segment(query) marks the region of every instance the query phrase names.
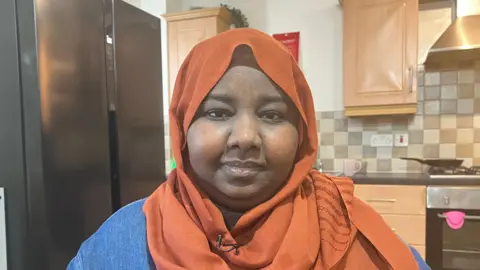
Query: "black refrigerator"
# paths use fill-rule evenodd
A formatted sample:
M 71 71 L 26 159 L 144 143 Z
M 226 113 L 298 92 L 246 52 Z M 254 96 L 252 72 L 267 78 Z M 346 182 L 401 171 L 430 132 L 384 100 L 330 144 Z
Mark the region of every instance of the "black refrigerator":
M 0 0 L 0 187 L 4 188 L 5 216 L 7 261 L 9 270 L 64 269 L 83 241 L 91 235 L 118 208 L 152 193 L 165 178 L 164 124 L 163 117 L 160 20 L 120 0 Z

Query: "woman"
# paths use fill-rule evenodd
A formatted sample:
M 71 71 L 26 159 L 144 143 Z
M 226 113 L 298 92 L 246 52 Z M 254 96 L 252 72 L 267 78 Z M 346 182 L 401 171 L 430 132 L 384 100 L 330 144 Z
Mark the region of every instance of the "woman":
M 125 207 L 112 216 L 95 234 L 82 245 L 78 254 L 69 265 L 69 269 L 262 269 L 407 269 L 429 269 L 415 251 L 404 244 L 372 209 L 354 197 L 352 181 L 346 178 L 332 178 L 311 170 L 316 158 L 318 146 L 315 113 L 310 89 L 301 71 L 286 49 L 267 35 L 253 29 L 239 29 L 229 31 L 199 44 L 190 53 L 179 71 L 170 108 L 172 147 L 177 166 L 165 182 L 148 198 Z

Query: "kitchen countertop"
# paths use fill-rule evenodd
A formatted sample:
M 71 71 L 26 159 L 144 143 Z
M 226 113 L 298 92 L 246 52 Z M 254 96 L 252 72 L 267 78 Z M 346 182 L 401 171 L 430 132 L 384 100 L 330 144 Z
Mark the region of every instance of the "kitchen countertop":
M 394 185 L 431 185 L 452 186 L 480 186 L 480 176 L 477 178 L 465 178 L 461 179 L 443 178 L 430 178 L 427 174 L 419 173 L 367 173 L 363 174 L 355 175 L 351 177 L 355 184 L 371 184 Z

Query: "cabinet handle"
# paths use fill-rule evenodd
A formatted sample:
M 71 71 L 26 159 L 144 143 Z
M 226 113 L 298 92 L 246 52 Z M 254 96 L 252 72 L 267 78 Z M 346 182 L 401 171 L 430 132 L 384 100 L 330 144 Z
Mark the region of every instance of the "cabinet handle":
M 414 70 L 413 66 L 409 66 L 408 71 L 408 86 L 410 93 L 413 93 L 414 89 L 413 90 L 414 86 L 413 88 L 414 80 Z
M 365 201 L 370 202 L 382 202 L 395 203 L 396 201 L 396 199 L 368 199 Z

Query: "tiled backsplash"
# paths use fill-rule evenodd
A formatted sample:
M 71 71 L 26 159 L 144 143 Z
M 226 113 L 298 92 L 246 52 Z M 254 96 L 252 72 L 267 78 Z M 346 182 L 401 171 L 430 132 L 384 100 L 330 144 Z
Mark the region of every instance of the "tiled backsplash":
M 317 113 L 317 119 L 320 145 L 318 158 L 325 170 L 342 171 L 344 159 L 362 159 L 368 162 L 367 171 L 393 172 L 418 172 L 423 168 L 416 162 L 400 160 L 399 157 L 428 158 L 457 158 L 464 159 L 465 166 L 480 165 L 480 69 L 427 73 L 419 73 L 418 101 L 418 111 L 416 115 L 382 116 L 359 118 L 347 118 L 343 115 L 343 111 Z M 370 136 L 377 133 L 409 133 L 409 147 L 370 147 Z
M 325 170 L 342 171 L 344 159 L 361 159 L 367 161 L 368 165 L 367 170 L 371 172 L 379 171 L 384 172 L 392 171 L 397 172 L 418 172 L 423 168 L 417 163 L 398 159 L 402 157 L 429 158 L 460 158 L 465 160 L 464 165 L 480 165 L 480 67 L 475 70 L 465 70 L 442 72 L 418 73 L 418 109 L 416 115 L 382 116 L 355 118 L 345 118 L 343 111 L 327 112 L 317 112 L 317 121 L 319 140 L 319 148 L 318 161 L 322 163 Z M 408 133 L 409 137 L 409 147 L 370 147 L 370 136 L 377 133 Z M 168 123 L 165 123 L 165 147 L 166 160 L 165 165 L 168 173 L 170 169 L 170 140 Z

